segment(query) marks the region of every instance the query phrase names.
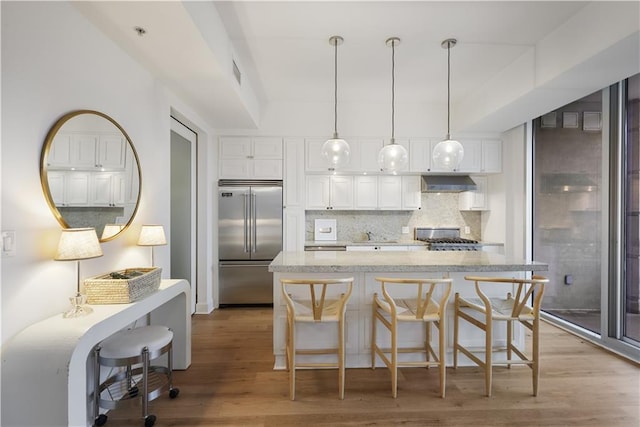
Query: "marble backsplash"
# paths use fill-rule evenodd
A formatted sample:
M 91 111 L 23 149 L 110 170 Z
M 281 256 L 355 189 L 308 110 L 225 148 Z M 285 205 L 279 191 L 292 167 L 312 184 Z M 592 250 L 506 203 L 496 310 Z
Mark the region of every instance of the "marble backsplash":
M 321 218 L 335 218 L 337 222 L 337 240 L 344 241 L 355 241 L 366 240 L 366 232 L 370 232 L 372 241 L 387 240 L 413 240 L 414 227 L 459 227 L 462 237 L 481 240 L 481 212 L 475 211 L 460 211 L 458 207 L 458 193 L 422 193 L 422 209 L 417 211 L 369 211 L 365 210 L 355 211 L 306 211 L 306 240 L 314 240 L 314 220 Z M 402 227 L 409 227 L 409 234 L 402 234 Z M 465 226 L 470 227 L 470 233 L 465 234 Z

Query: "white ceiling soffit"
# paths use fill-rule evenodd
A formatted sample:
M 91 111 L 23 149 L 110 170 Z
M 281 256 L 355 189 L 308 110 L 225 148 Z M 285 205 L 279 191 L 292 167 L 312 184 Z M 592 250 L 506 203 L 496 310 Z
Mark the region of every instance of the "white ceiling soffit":
M 216 128 L 256 128 L 259 117 L 259 104 L 246 77 L 242 75 L 242 85 L 238 84 L 233 75 L 232 61 L 233 53 L 229 39 L 212 2 L 148 1 L 89 1 L 73 3 L 89 20 L 156 76 L 174 93 L 188 103 Z M 142 37 L 137 34 L 134 27 L 142 27 L 147 31 Z
M 260 114 L 269 103 L 333 103 L 333 50 L 327 41 L 331 35 L 342 35 L 346 41 L 338 48 L 340 103 L 389 105 L 390 99 L 390 50 L 384 43 L 389 36 L 401 37 L 402 42 L 396 49 L 396 102 L 421 111 L 446 110 L 447 54 L 440 44 L 445 38 L 456 37 L 459 43 L 451 52 L 452 131 L 501 132 L 601 88 L 640 69 L 633 50 L 638 34 L 638 2 L 442 1 L 335 1 L 228 1 L 142 2 L 80 2 L 79 8 L 106 33 L 141 62 L 218 129 L 253 129 L 260 124 Z M 236 86 L 231 73 L 231 57 L 237 62 L 243 73 L 243 87 Z M 132 27 L 145 26 L 148 34 L 138 38 Z

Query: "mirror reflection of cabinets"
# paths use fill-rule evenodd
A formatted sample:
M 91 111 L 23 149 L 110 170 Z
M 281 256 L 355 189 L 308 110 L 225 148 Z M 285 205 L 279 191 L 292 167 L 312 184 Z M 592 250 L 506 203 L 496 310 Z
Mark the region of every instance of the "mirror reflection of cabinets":
M 119 124 L 105 114 L 96 111 L 82 110 L 69 113 L 56 122 L 47 136 L 41 155 L 41 179 L 44 192 L 50 207 L 61 225 L 66 228 L 87 227 L 95 227 L 102 242 L 114 238 L 117 234 L 107 235 L 103 233 L 106 224 L 118 224 L 120 227 L 107 227 L 107 230 L 123 231 L 132 221 L 137 209 L 140 193 L 140 184 L 141 178 L 139 161 L 132 143 L 124 130 Z

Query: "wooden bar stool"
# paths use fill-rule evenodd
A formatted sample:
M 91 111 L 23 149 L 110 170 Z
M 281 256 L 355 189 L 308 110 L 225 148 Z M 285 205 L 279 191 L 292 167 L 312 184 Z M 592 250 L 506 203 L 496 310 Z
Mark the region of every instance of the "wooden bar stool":
M 95 426 L 103 426 L 107 421 L 107 415 L 99 413 L 100 408 L 115 409 L 123 405 L 142 401 L 142 416 L 145 427 L 152 427 L 156 420 L 155 415 L 148 414 L 148 402 L 156 398 L 163 392 L 168 390 L 170 398 L 178 397 L 179 389 L 173 388 L 172 379 L 172 348 L 173 332 L 165 326 L 154 325 L 140 327 L 121 331 L 102 341 L 95 349 L 94 372 L 95 385 L 93 398 L 95 422 Z M 110 375 L 101 384 L 100 379 L 101 367 L 123 368 Z M 150 362 L 166 353 L 168 358 L 166 366 L 152 366 Z
M 297 368 L 320 368 L 337 367 L 339 372 L 339 398 L 344 400 L 345 364 L 345 313 L 348 300 L 351 294 L 354 279 L 350 277 L 337 279 L 281 279 L 282 292 L 287 306 L 286 360 L 289 377 L 290 400 L 295 400 L 295 373 Z M 338 328 L 338 342 L 336 348 L 312 349 L 296 349 L 296 323 L 316 324 L 323 323 L 335 323 Z M 298 363 L 296 355 L 320 355 L 323 354 L 337 354 L 337 363 Z
M 381 284 L 382 298 L 374 293 L 371 341 L 371 365 L 374 370 L 376 354 L 380 357 L 391 372 L 392 396 L 397 398 L 397 367 L 423 367 L 438 366 L 440 375 L 440 396 L 445 398 L 446 366 L 446 314 L 447 302 L 451 292 L 452 279 L 415 279 L 393 278 L 376 278 Z M 426 328 L 424 347 L 398 347 L 398 328 L 401 323 L 424 323 Z M 390 331 L 391 337 L 390 348 L 380 348 L 376 341 L 376 330 L 378 322 Z M 425 353 L 425 361 L 398 361 L 398 353 Z M 431 326 L 432 322 L 438 329 L 438 353 L 436 354 L 431 343 Z
M 466 280 L 475 281 L 475 288 L 478 298 L 463 298 L 456 292 L 455 299 L 454 338 L 454 368 L 457 367 L 458 350 L 463 353 L 485 371 L 485 391 L 487 396 L 491 396 L 492 378 L 492 365 L 505 365 L 509 368 L 514 364 L 526 364 L 532 369 L 533 395 L 537 397 L 539 374 L 539 334 L 540 308 L 545 285 L 549 281 L 543 276 L 532 276 L 531 280 L 523 279 L 497 278 L 486 277 L 466 276 Z M 484 361 L 459 343 L 459 322 L 461 318 L 485 332 Z M 493 347 L 493 322 L 506 322 L 506 360 L 494 362 L 492 358 L 492 352 L 502 349 Z M 513 343 L 513 322 L 519 322 L 532 332 L 532 351 L 529 357 Z M 481 283 L 491 284 L 493 292 L 496 286 L 502 286 L 507 297 L 488 297 L 481 287 Z M 481 321 L 467 313 L 464 309 L 481 314 Z M 513 352 L 518 357 L 513 359 Z

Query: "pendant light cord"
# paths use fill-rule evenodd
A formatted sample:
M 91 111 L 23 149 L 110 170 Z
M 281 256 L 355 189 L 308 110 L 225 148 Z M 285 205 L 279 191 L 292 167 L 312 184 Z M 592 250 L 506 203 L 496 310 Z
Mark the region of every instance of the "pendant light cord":
M 448 107 L 447 126 L 447 140 L 450 140 L 450 56 L 451 42 L 448 42 L 447 47 L 448 56 L 447 69 L 447 103 Z
M 337 51 L 338 41 L 337 37 L 334 41 L 334 139 L 338 139 L 337 126 L 337 84 L 338 86 L 337 79 Z
M 395 142 L 394 133 L 395 135 L 395 128 L 394 124 L 395 118 L 395 39 L 392 43 L 392 89 L 391 93 L 392 97 L 392 106 L 391 113 L 392 111 L 391 130 L 391 143 L 394 144 Z

